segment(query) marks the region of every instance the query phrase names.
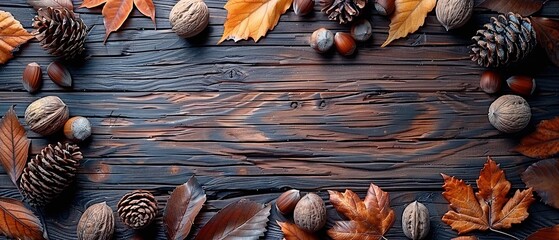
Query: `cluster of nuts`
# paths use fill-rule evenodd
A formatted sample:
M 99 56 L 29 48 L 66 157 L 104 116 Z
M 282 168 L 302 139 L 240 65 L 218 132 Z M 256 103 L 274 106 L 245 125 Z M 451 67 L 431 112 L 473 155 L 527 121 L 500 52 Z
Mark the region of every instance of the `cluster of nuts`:
M 276 205 L 277 209 L 281 214 L 286 215 L 293 213 L 293 222 L 301 229 L 313 233 L 323 228 L 326 223 L 327 217 L 325 204 L 321 197 L 313 193 L 309 193 L 302 197 L 299 190 L 292 189 L 281 194 L 276 201 Z
M 310 38 L 310 46 L 318 52 L 323 53 L 328 52 L 334 45 L 337 51 L 337 52 L 344 56 L 350 56 L 355 52 L 356 48 L 356 41 L 363 42 L 368 40 L 372 35 L 372 27 L 369 21 L 365 19 L 361 19 L 353 24 L 350 33 L 338 32 L 334 35 L 330 30 L 324 28 L 320 28 L 313 32 Z
M 35 93 L 41 88 L 42 84 L 42 73 L 41 66 L 35 62 L 33 62 L 28 64 L 24 70 L 22 78 L 22 82 L 24 89 L 30 93 Z M 72 86 L 72 78 L 70 73 L 67 68 L 63 66 L 60 62 L 54 61 L 48 65 L 47 69 L 47 73 L 49 77 L 53 82 L 59 86 L 64 88 L 68 88 Z
M 516 94 L 524 96 L 529 96 L 533 94 L 536 88 L 536 83 L 535 79 L 527 76 L 517 75 L 519 76 L 512 76 L 507 79 L 506 82 L 511 91 Z M 480 80 L 480 87 L 484 92 L 492 94 L 497 92 L 500 90 L 502 83 L 502 79 L 500 75 L 496 72 L 488 70 L 482 73 Z

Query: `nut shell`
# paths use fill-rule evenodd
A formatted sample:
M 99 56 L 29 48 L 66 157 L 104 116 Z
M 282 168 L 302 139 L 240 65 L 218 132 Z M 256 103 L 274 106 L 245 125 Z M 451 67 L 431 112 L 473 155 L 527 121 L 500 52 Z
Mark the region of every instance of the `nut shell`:
M 507 84 L 511 90 L 515 93 L 525 96 L 529 96 L 533 94 L 536 88 L 536 84 L 535 79 L 527 76 L 512 76 L 506 80 Z
M 207 6 L 203 0 L 180 0 L 171 10 L 169 17 L 170 23 L 174 32 L 181 37 L 185 38 L 189 38 L 197 35 L 203 31 L 207 27 L 209 23 L 209 10 Z
M 51 63 L 50 63 L 47 68 L 47 73 L 51 80 L 56 84 L 61 87 L 67 88 L 72 86 L 72 78 L 70 73 L 67 68 L 60 63 L 60 62 L 55 61 Z
M 77 228 L 77 240 L 107 240 L 111 239 L 114 231 L 115 225 L 115 221 L 112 209 L 105 202 L 101 202 L 93 205 L 86 209 L 86 210 L 82 215 L 79 221 Z
M 351 35 L 354 39 L 354 40 L 363 42 L 369 40 L 372 35 L 372 27 L 369 21 L 365 19 L 361 19 L 353 24 L 351 30 Z
M 500 131 L 507 133 L 513 133 L 518 132 L 525 128 L 530 121 L 531 117 L 531 112 L 530 107 L 526 100 L 520 96 L 514 95 L 503 95 L 493 102 L 489 108 L 488 118 L 490 122 L 494 127 Z
M 390 16 L 395 10 L 395 0 L 375 0 L 374 2 L 374 6 L 377 11 L 380 15 L 386 16 Z
M 485 92 L 491 94 L 495 93 L 499 91 L 501 87 L 501 82 L 502 82 L 501 78 L 499 74 L 493 71 L 486 71 L 481 75 L 480 80 L 480 88 Z
M 315 1 L 313 0 L 294 0 L 293 3 L 293 9 L 296 15 L 303 16 L 308 14 L 313 11 L 315 3 Z
M 22 82 L 24 89 L 28 91 L 30 93 L 34 93 L 39 90 L 42 84 L 42 71 L 40 65 L 35 62 L 33 62 L 28 64 L 24 70 L 22 78 Z
M 356 43 L 352 36 L 348 33 L 341 32 L 337 32 L 334 37 L 334 43 L 336 47 L 336 49 L 341 55 L 348 56 L 352 55 L 355 52 L 356 48 Z
M 296 189 L 291 189 L 281 194 L 276 201 L 276 206 L 279 212 L 284 215 L 287 215 L 293 212 L 298 202 L 301 198 L 300 191 Z
M 73 141 L 82 141 L 86 139 L 90 136 L 91 136 L 91 125 L 88 119 L 84 117 L 78 116 L 69 119 L 65 124 L 63 130 L 65 137 Z
M 302 198 L 297 204 L 294 210 L 294 214 L 293 218 L 296 225 L 300 228 L 306 231 L 311 232 L 315 232 L 323 228 L 326 223 L 327 218 L 325 205 L 322 199 L 317 195 L 313 193 L 309 193 Z
M 331 31 L 324 28 L 320 28 L 316 30 L 315 30 L 311 36 L 310 41 L 310 46 L 318 52 L 320 53 L 324 53 L 330 50 L 334 44 L 334 35 Z
M 403 211 L 402 220 L 402 226 L 404 234 L 410 239 L 415 240 L 421 240 L 426 238 L 429 232 L 430 227 L 429 212 L 425 205 L 416 201 L 407 206 Z
M 48 96 L 39 99 L 30 104 L 27 108 L 25 112 L 25 121 L 31 130 L 35 132 L 45 136 L 50 135 L 56 132 L 61 129 L 69 118 L 69 111 L 67 105 L 59 98 L 55 96 Z
M 471 18 L 474 6 L 474 0 L 438 0 L 436 7 L 436 16 L 440 23 L 444 26 L 447 31 L 458 28 L 466 24 L 469 20 Z

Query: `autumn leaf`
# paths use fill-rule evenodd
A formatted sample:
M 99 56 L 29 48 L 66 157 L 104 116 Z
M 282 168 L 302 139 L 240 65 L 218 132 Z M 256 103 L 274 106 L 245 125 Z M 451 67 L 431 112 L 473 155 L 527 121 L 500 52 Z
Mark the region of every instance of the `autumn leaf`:
M 25 43 L 29 40 L 33 38 L 33 35 L 27 32 L 23 27 L 20 22 L 13 17 L 11 13 L 0 10 L 0 64 L 5 64 L 9 59 L 13 58 L 13 51 L 17 50 L 20 45 Z
M 480 173 L 480 175 L 476 182 L 478 186 L 478 193 L 474 194 L 473 188 L 465 183 L 461 180 L 442 174 L 444 181 L 444 189 L 443 196 L 450 204 L 450 210 L 444 214 L 442 221 L 450 226 L 460 234 L 462 234 L 476 230 L 490 230 L 501 233 L 498 229 L 504 229 L 509 228 L 514 224 L 520 223 L 529 216 L 527 211 L 530 205 L 534 200 L 532 193 L 532 188 L 526 189 L 521 191 L 517 190 L 511 199 L 506 197 L 511 187 L 510 183 L 506 178 L 503 170 L 489 157 Z
M 220 211 L 205 224 L 197 235 L 195 239 L 200 240 L 235 239 L 257 239 L 265 233 L 271 206 L 269 205 L 265 205 L 246 199 L 241 200 L 230 204 Z
M 12 181 L 17 186 L 17 182 L 23 171 L 27 162 L 30 142 L 26 135 L 26 131 L 20 123 L 12 105 L 0 122 L 0 161 L 5 170 Z
M 10 238 L 26 240 L 39 240 L 44 239 L 43 234 L 43 229 L 40 220 L 29 210 L 25 207 L 23 203 L 17 200 L 8 198 L 0 197 L 0 233 Z
M 80 8 L 84 8 L 83 7 L 87 8 L 91 8 L 96 7 L 105 3 L 106 3 L 107 0 L 84 0 L 80 6 Z
M 559 233 L 559 225 L 555 225 L 554 227 L 545 228 L 541 229 L 527 237 L 526 240 L 551 240 L 558 239 Z
M 387 40 L 383 43 L 381 47 L 385 47 L 393 41 L 400 38 L 407 36 L 409 33 L 413 33 L 419 29 L 424 23 L 426 17 L 429 12 L 432 11 L 436 4 L 436 0 L 396 0 L 395 3 L 396 8 L 391 18 L 390 28 L 389 33 Z
M 364 201 L 361 200 L 357 194 L 350 190 L 347 190 L 343 193 L 335 191 L 328 191 L 330 195 L 330 201 L 337 211 L 343 214 L 350 221 L 337 221 L 333 228 L 328 230 L 328 235 L 335 240 L 354 239 L 381 239 L 390 228 L 394 222 L 395 218 L 394 211 L 390 208 L 389 199 L 389 194 L 381 190 L 378 186 L 371 184 Z
M 559 117 L 549 120 L 544 120 L 539 123 L 535 131 L 522 139 L 520 143 L 515 150 L 526 156 L 534 158 L 538 158 L 542 159 L 551 157 L 559 153 Z
M 312 233 L 310 233 L 301 229 L 296 225 L 292 223 L 286 222 L 281 222 L 277 221 L 277 223 L 281 228 L 285 240 L 318 240 L 318 237 Z
M 524 171 L 521 176 L 522 180 L 527 186 L 533 188 L 537 192 L 541 199 L 544 203 L 553 207 L 559 209 L 559 160 L 552 159 L 548 159 L 537 162 L 533 164 Z
M 265 36 L 268 30 L 273 30 L 277 24 L 281 15 L 287 11 L 293 0 L 230 0 L 226 3 L 225 8 L 228 12 L 224 25 L 224 33 L 218 44 L 226 40 L 233 40 L 236 42 L 240 40 L 251 38 L 256 42 L 263 36 Z
M 559 67 L 559 22 L 548 18 L 542 17 L 531 17 L 533 27 L 536 32 L 537 39 L 539 43 L 545 50 L 549 58 L 555 65 Z
M 37 10 L 41 8 L 53 7 L 54 8 L 66 8 L 71 11 L 73 11 L 73 4 L 71 0 L 27 0 L 27 3 L 32 6 L 35 10 Z
M 153 1 L 154 0 L 134 0 L 134 3 L 137 9 L 144 15 L 151 18 L 152 21 L 155 25 L 155 7 Z
M 543 0 L 486 0 L 477 6 L 479 7 L 486 8 L 497 12 L 505 14 L 511 12 L 517 13 L 523 16 L 528 16 L 540 10 L 543 6 L 543 4 L 547 1 Z
M 478 238 L 474 236 L 461 236 L 457 237 L 451 239 L 453 240 L 478 240 Z
M 206 200 L 206 196 L 202 188 L 197 181 L 195 177 L 191 177 L 188 182 L 177 187 L 171 194 L 166 206 L 163 221 L 166 229 L 167 239 L 176 240 L 181 240 L 186 239 L 194 222 L 194 220 L 200 211 Z

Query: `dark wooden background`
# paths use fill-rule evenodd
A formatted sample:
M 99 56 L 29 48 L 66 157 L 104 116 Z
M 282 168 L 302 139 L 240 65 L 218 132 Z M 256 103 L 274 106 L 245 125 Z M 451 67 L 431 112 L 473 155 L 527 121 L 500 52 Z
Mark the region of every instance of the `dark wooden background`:
M 308 46 L 308 38 L 315 29 L 324 27 L 337 31 L 348 31 L 348 27 L 327 20 L 317 4 L 314 15 L 299 18 L 290 10 L 282 16 L 277 27 L 258 43 L 251 41 L 217 43 L 222 33 L 226 12 L 223 7 L 227 0 L 207 0 L 211 15 L 209 28 L 200 36 L 189 40 L 180 39 L 170 30 L 168 15 L 176 0 L 155 0 L 157 11 L 157 30 L 150 20 L 135 10 L 120 31 L 111 35 L 106 45 L 103 44 L 104 30 L 101 8 L 76 10 L 92 29 L 87 41 L 86 61 L 68 64 L 74 79 L 74 89 L 60 89 L 43 74 L 44 84 L 42 91 L 35 95 L 25 92 L 21 83 L 21 75 L 26 63 L 37 62 L 45 68 L 54 58 L 43 51 L 36 39 L 24 45 L 9 63 L 0 67 L 0 112 L 14 104 L 21 119 L 28 104 L 41 96 L 58 95 L 68 104 L 72 116 L 81 115 L 91 119 L 94 132 L 92 139 L 82 145 L 85 156 L 75 186 L 53 205 L 42 211 L 51 239 L 75 239 L 76 225 L 82 212 L 92 204 L 105 201 L 115 210 L 118 199 L 129 190 L 150 189 L 157 197 L 162 210 L 171 190 L 195 174 L 207 193 L 208 201 L 194 224 L 197 230 L 221 208 L 234 201 L 247 198 L 263 203 L 273 203 L 279 194 L 290 188 L 317 193 L 327 200 L 327 190 L 353 189 L 363 197 L 371 181 L 389 192 L 398 219 L 387 235 L 387 239 L 405 239 L 401 227 L 401 214 L 405 205 L 415 200 L 425 203 L 431 214 L 431 239 L 450 239 L 457 234 L 439 220 L 449 207 L 441 195 L 442 173 L 455 176 L 473 184 L 489 154 L 500 164 L 515 188 L 525 188 L 519 176 L 534 161 L 511 150 L 529 130 L 511 135 L 499 133 L 487 122 L 487 109 L 495 98 L 510 91 L 506 88 L 498 95 L 489 95 L 479 90 L 479 76 L 483 69 L 469 60 L 467 46 L 474 31 L 496 14 L 476 8 L 473 19 L 463 28 L 447 33 L 432 13 L 418 32 L 385 48 L 379 48 L 387 36 L 389 21 L 370 10 L 364 14 L 373 21 L 374 33 L 372 41 L 360 44 L 354 57 L 343 57 L 335 53 L 319 55 Z M 505 77 L 515 74 L 526 74 L 537 78 L 538 92 L 528 100 L 533 110 L 532 127 L 541 120 L 559 115 L 559 69 L 549 62 L 542 49 L 537 49 L 529 60 L 502 70 Z M 539 202 L 531 205 L 529 219 L 507 231 L 522 238 L 543 227 L 559 224 L 559 211 Z M 115 239 L 165 239 L 160 215 L 158 221 L 150 228 L 137 232 L 128 229 L 118 220 Z M 29 31 L 35 11 L 23 0 L 1 0 L 0 9 L 11 12 Z M 7 175 L 0 169 L 0 195 L 20 198 Z M 47 144 L 56 142 L 60 137 L 43 138 L 29 131 L 34 155 Z M 559 17 L 559 0 L 546 3 L 539 16 Z M 282 235 L 275 223 L 279 216 L 273 212 L 265 239 L 279 239 Z M 482 239 L 506 239 L 492 233 L 475 233 Z M 335 219 L 336 214 L 328 202 L 329 214 Z

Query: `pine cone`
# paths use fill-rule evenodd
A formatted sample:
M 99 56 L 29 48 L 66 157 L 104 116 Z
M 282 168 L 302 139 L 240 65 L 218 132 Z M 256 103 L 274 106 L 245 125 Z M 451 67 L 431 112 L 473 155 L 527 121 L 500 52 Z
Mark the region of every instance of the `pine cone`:
M 475 36 L 472 38 L 476 43 L 470 46 L 471 50 L 470 54 L 472 61 L 477 62 L 480 66 L 489 67 L 496 67 L 505 66 L 511 63 L 519 61 L 528 55 L 534 48 L 536 44 L 536 34 L 528 18 L 523 18 L 520 14 L 509 13 L 505 15 L 500 15 L 496 18 L 492 16 L 491 22 L 484 25 L 484 29 L 478 30 Z
M 118 203 L 117 207 L 117 211 L 122 221 L 128 226 L 134 229 L 139 229 L 143 228 L 147 226 L 154 220 L 158 210 L 157 206 L 157 202 L 155 198 L 149 191 L 141 190 L 136 190 L 126 194 L 122 197 Z
M 34 158 L 28 162 L 21 176 L 19 186 L 24 196 L 32 205 L 43 206 L 49 203 L 54 199 L 67 187 L 73 182 L 80 161 L 83 157 L 78 145 L 71 145 L 67 143 L 63 144 L 59 142 L 54 146 L 50 144 L 46 147 Z
M 67 59 L 71 59 L 81 54 L 84 49 L 85 40 L 87 35 L 87 27 L 85 24 L 77 15 L 65 8 L 56 8 L 48 7 L 47 9 L 38 9 L 38 15 L 34 17 L 32 26 L 36 29 L 33 33 L 37 39 L 41 42 L 41 46 L 48 52 L 53 55 L 62 57 Z
M 339 21 L 340 24 L 345 24 L 350 22 L 354 20 L 354 17 L 360 16 L 360 11 L 364 8 L 367 2 L 366 0 L 320 0 L 321 5 L 323 6 L 322 11 L 327 15 L 330 20 Z

